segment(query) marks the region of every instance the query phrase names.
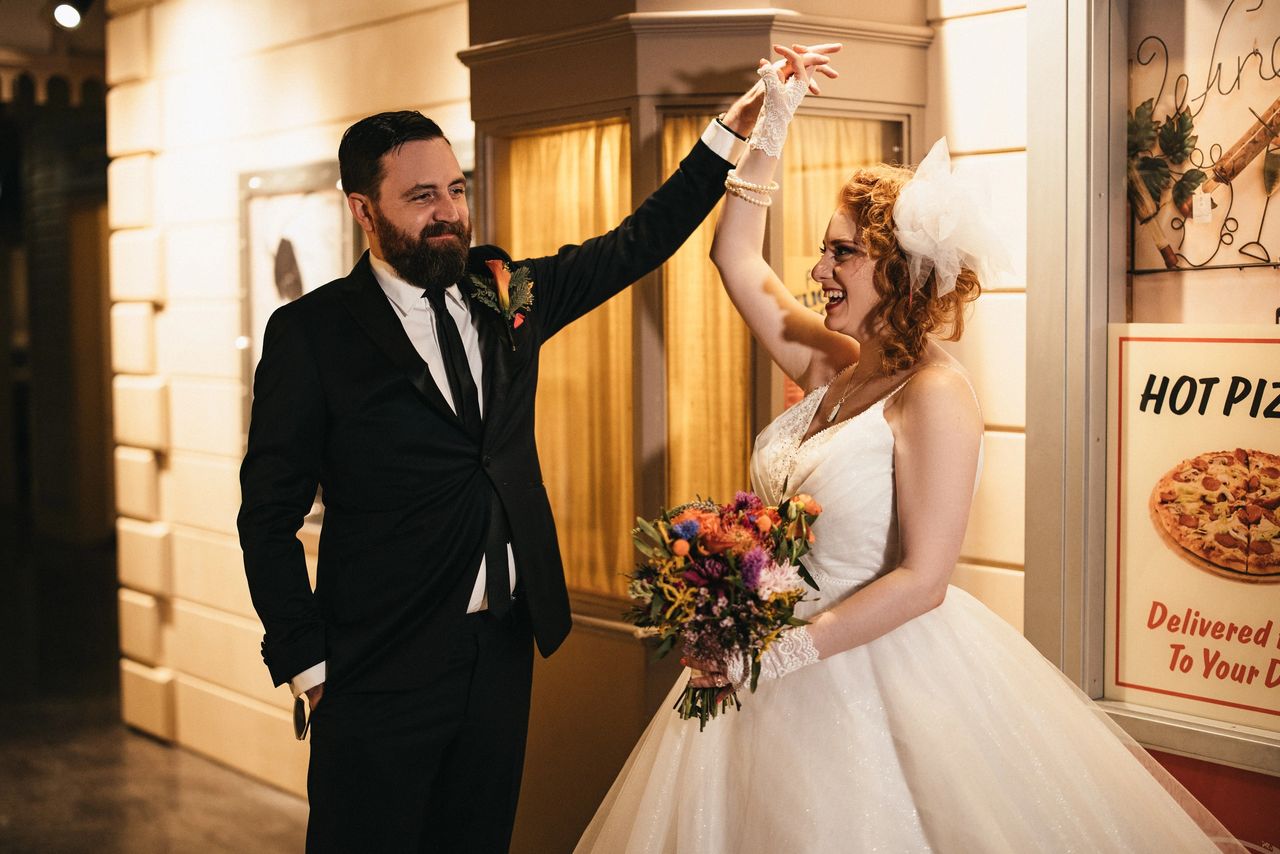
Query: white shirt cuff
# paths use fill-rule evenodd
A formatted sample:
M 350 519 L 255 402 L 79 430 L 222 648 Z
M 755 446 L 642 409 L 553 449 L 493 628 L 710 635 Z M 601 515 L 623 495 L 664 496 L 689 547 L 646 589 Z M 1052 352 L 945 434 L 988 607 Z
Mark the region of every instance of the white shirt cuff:
M 713 119 L 709 124 L 701 137 L 702 142 L 723 159 L 732 164 L 736 164 L 746 150 L 747 142 L 738 137 L 719 122 Z
M 326 681 L 326 661 L 322 661 L 290 679 L 289 686 L 295 698 L 300 696 L 308 690 Z

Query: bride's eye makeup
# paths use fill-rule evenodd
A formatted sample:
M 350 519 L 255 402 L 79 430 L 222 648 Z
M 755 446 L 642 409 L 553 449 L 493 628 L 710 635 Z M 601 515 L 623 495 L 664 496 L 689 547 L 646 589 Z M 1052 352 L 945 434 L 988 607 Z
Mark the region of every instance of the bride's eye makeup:
M 836 260 L 840 260 L 862 252 L 862 249 L 856 244 L 850 241 L 839 240 L 834 242 L 831 248 L 832 255 Z M 826 255 L 828 249 L 827 244 L 820 245 L 820 254 Z

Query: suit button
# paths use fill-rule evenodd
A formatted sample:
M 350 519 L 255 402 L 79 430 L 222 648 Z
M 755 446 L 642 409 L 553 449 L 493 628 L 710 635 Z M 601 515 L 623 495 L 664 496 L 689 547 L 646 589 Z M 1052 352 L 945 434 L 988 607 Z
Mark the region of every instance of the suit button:
M 485 455 L 482 460 L 482 465 L 486 468 L 491 467 L 493 461 L 491 456 Z

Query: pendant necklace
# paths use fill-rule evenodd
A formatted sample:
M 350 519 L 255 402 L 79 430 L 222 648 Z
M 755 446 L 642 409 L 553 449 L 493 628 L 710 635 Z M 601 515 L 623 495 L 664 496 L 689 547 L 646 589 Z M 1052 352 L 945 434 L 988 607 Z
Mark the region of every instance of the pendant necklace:
M 836 418 L 845 400 L 852 394 L 859 390 L 869 382 L 876 375 L 872 374 L 855 385 L 851 387 L 847 386 L 845 391 L 832 408 L 826 419 L 826 424 L 831 424 Z

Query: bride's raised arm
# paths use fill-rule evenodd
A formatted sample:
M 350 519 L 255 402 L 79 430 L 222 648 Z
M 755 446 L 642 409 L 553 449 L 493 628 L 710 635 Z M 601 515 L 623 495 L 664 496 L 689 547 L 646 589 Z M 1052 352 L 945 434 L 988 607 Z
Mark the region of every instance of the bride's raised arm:
M 809 69 L 833 77 L 838 75 L 823 62 L 814 59 L 839 51 L 839 45 L 819 45 L 795 51 L 777 44 L 773 48 L 786 60 L 772 64 L 760 59 L 761 73 L 767 88 L 764 105 L 749 148 L 726 182 L 725 206 L 716 231 L 710 258 L 718 269 L 731 300 L 759 342 L 784 372 L 808 390 L 857 358 L 857 342 L 826 329 L 821 317 L 798 303 L 769 266 L 762 253 L 767 208 L 771 199 L 778 156 L 792 115 L 806 91 L 818 91 Z

